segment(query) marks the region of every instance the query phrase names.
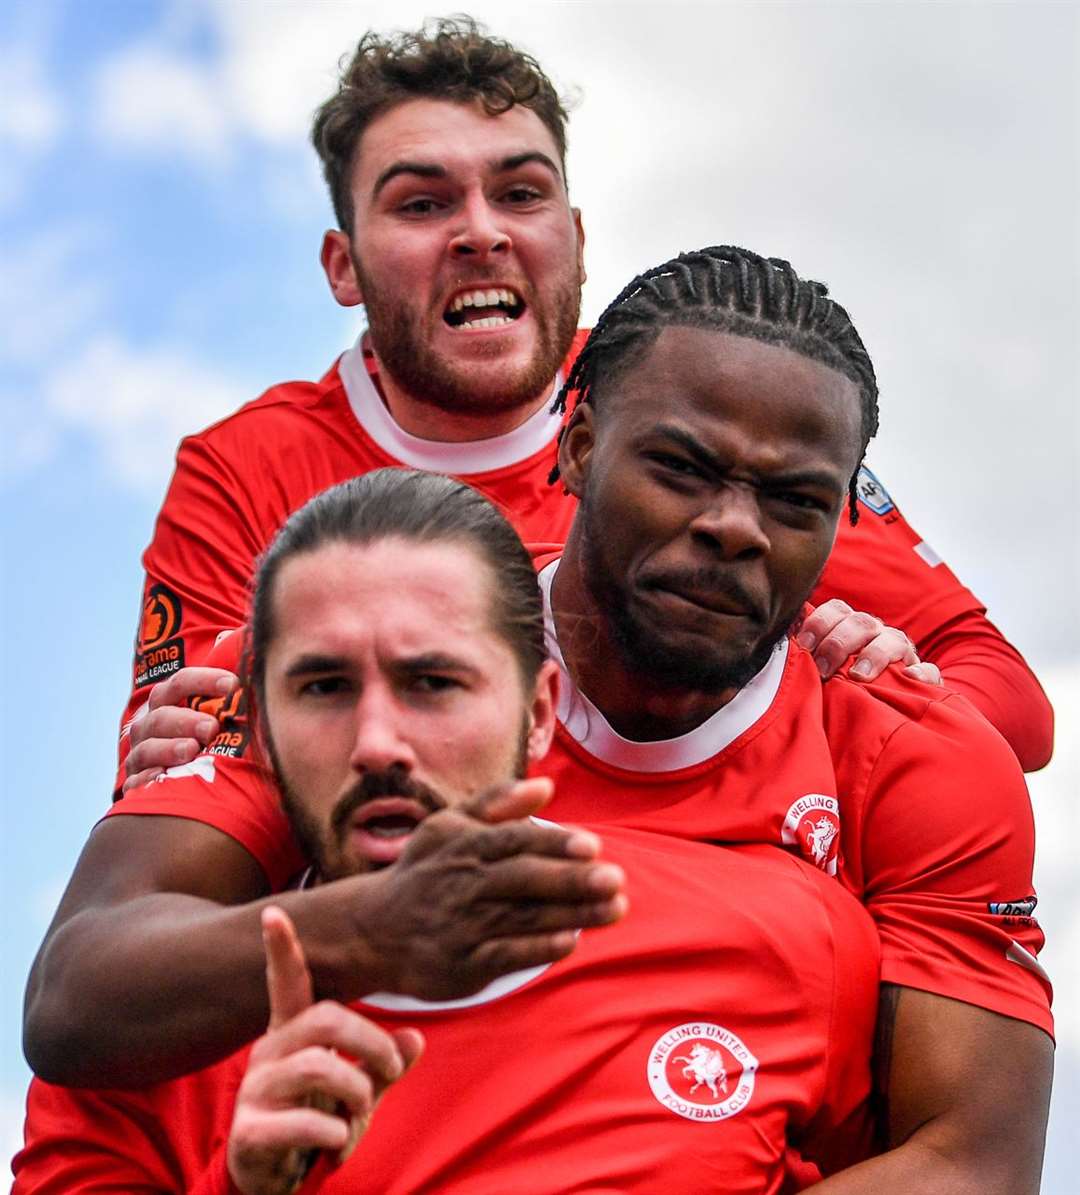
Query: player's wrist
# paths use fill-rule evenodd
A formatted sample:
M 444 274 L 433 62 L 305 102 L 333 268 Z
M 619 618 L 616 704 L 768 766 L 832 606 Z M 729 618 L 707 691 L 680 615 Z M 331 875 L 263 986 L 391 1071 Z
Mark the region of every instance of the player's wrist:
M 390 952 L 386 951 L 385 902 L 381 897 L 385 882 L 381 874 L 350 877 L 320 885 L 303 895 L 311 899 L 293 914 L 302 939 L 317 997 L 349 1002 L 373 991 L 393 989 L 393 979 Z

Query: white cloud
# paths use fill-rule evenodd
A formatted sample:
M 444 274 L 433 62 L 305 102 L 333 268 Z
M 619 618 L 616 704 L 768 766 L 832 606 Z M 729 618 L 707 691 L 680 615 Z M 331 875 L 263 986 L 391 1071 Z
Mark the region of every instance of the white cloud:
M 130 47 L 102 63 L 97 72 L 94 88 L 93 119 L 98 134 L 111 145 L 170 158 L 180 154 L 205 165 L 220 166 L 228 160 L 233 129 L 232 116 L 220 81 L 212 67 L 177 53 L 163 45 L 148 42 Z
M 92 227 L 71 224 L 50 226 L 17 244 L 9 243 L 0 262 L 0 360 L 9 366 L 42 363 L 63 351 L 66 342 L 102 311 L 107 288 L 98 276 L 78 267 L 78 258 L 99 239 Z
M 42 56 L 29 45 L 10 45 L 0 48 L 0 93 L 4 98 L 0 108 L 0 153 L 4 161 L 4 169 L 0 174 L 0 211 L 12 209 L 24 194 L 32 168 L 56 143 L 65 123 L 65 113 L 60 93 L 45 80 Z
M 222 417 L 253 396 L 250 390 L 196 363 L 176 347 L 139 351 L 115 336 L 105 335 L 91 339 L 80 352 L 57 367 L 45 380 L 44 389 L 48 414 L 61 428 L 82 433 L 93 441 L 109 474 L 117 482 L 155 495 L 161 492 L 171 471 L 176 445 L 182 436 Z
M 41 57 L 22 47 L 0 50 L 0 93 L 6 97 L 0 108 L 0 143 L 24 149 L 45 150 L 55 142 L 63 124 L 63 112 L 59 93 L 44 80 Z
M 9 394 L 0 393 L 0 441 L 4 445 L 0 457 L 0 479 L 9 479 L 33 473 L 51 458 L 57 445 L 57 431 L 24 401 Z

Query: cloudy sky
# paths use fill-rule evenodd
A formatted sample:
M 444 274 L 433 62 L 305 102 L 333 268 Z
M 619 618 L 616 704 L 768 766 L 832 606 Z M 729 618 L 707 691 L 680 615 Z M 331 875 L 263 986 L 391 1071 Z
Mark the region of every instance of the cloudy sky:
M 790 259 L 803 274 L 824 279 L 852 313 L 874 357 L 882 387 L 882 430 L 870 460 L 912 522 L 989 606 L 992 617 L 1032 660 L 1059 708 L 1058 758 L 1031 783 L 1041 835 L 1038 878 L 1059 1022 L 1058 1071 L 1045 1192 L 1071 1190 L 1067 1125 L 1080 1122 L 1080 901 L 1071 875 L 1080 826 L 1080 637 L 1077 632 L 1078 280 L 1080 9 L 1070 4 L 483 4 L 470 11 L 537 55 L 573 103 L 569 161 L 571 191 L 587 225 L 588 318 L 637 270 L 704 243 L 731 242 Z M 139 560 L 167 481 L 176 441 L 284 378 L 319 376 L 355 334 L 356 314 L 334 306 L 317 265 L 318 243 L 331 215 L 305 135 L 312 110 L 333 87 L 336 62 L 367 28 L 407 27 L 440 10 L 409 3 L 241 3 L 237 0 L 17 0 L 0 14 L 0 468 L 2 547 L 3 712 L 5 969 L 0 984 L 0 1144 L 9 1154 L 17 1142 L 26 1074 L 17 1039 L 23 978 L 81 844 L 107 799 L 139 598 Z

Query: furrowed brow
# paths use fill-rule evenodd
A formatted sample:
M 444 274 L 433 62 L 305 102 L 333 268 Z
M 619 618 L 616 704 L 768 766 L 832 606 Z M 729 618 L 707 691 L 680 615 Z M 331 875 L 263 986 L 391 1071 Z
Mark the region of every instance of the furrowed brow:
M 769 475 L 764 479 L 770 487 L 795 487 L 805 485 L 841 492 L 846 491 L 847 479 L 830 470 L 807 469 Z M 703 466 L 722 475 L 727 467 L 723 461 L 683 428 L 673 425 L 662 424 L 653 429 L 653 434 L 667 438 L 677 443 Z
M 451 672 L 457 674 L 472 674 L 476 671 L 473 666 L 461 658 L 444 653 L 434 652 L 408 658 L 400 662 L 399 666 L 402 671 L 411 674 L 419 674 L 433 672 Z
M 347 662 L 343 657 L 311 653 L 300 656 L 292 662 L 286 670 L 285 676 L 291 678 L 319 673 L 341 672 L 347 668 Z
M 381 190 L 394 178 L 400 175 L 406 174 L 424 178 L 444 178 L 447 174 L 445 167 L 432 163 L 400 161 L 394 163 L 381 172 L 375 182 L 372 192 L 372 198 L 377 197 Z
M 661 424 L 652 429 L 652 434 L 668 439 L 676 443 L 696 459 L 698 463 L 715 472 L 722 473 L 725 469 L 724 462 L 707 448 L 695 437 L 680 427 L 673 425 Z

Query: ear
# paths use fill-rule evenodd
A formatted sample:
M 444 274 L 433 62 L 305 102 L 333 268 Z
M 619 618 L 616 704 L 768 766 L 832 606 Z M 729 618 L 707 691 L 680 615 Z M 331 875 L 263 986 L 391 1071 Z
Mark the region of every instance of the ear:
M 363 303 L 363 295 L 352 257 L 349 236 L 341 230 L 331 229 L 324 234 L 320 255 L 320 260 L 335 299 L 341 306 L 353 306 Z
M 580 499 L 583 494 L 592 451 L 595 441 L 594 411 L 589 403 L 577 403 L 560 442 L 558 458 L 560 479 L 569 492 Z
M 585 284 L 587 277 L 584 262 L 584 256 L 585 236 L 580 209 L 575 207 L 571 209 L 577 240 L 577 260 L 579 275 L 579 284 Z
M 544 662 L 537 676 L 535 689 L 529 711 L 529 728 L 527 738 L 527 757 L 529 765 L 534 765 L 545 756 L 550 746 L 555 729 L 559 679 L 559 670 L 556 663 L 549 659 Z

